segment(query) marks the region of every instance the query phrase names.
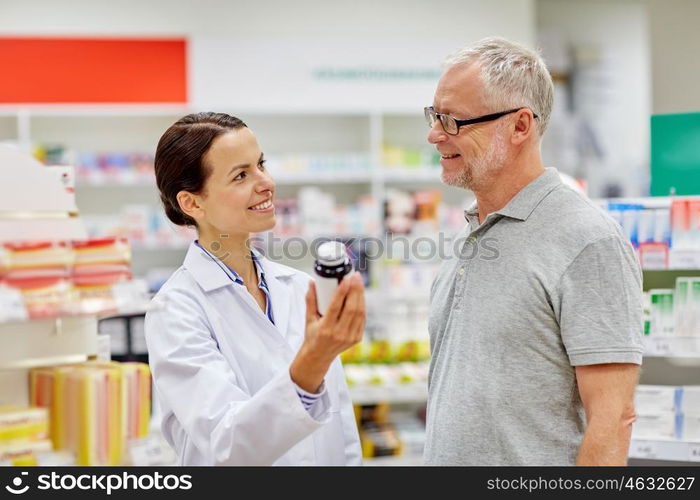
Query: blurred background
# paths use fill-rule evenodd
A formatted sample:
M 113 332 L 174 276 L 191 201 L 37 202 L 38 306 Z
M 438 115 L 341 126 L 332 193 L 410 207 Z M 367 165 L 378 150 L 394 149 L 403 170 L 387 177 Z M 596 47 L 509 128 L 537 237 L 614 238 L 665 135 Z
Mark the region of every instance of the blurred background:
M 8 194 L 0 206 L 0 241 L 4 242 L 0 304 L 15 304 L 0 316 L 3 345 L 34 335 L 25 347 L 0 355 L 0 396 L 6 404 L 49 408 L 37 421 L 48 429 L 1 453 L 0 460 L 11 463 L 170 463 L 173 457 L 157 434 L 157 407 L 152 417 L 142 319 L 150 297 L 182 262 L 193 231 L 172 226 L 163 215 L 153 177 L 153 156 L 159 136 L 180 117 L 194 111 L 224 111 L 243 119 L 257 136 L 277 183 L 277 228 L 257 237 L 263 250 L 287 265 L 310 271 L 318 238 L 344 240 L 365 277 L 370 307 L 365 343 L 343 355 L 367 458 L 377 463 L 419 463 L 422 444 L 428 356 L 427 324 L 430 284 L 440 262 L 439 241 L 461 231 L 464 209 L 474 198 L 469 192 L 441 185 L 439 157 L 428 143 L 422 108 L 431 103 L 443 60 L 450 52 L 486 36 L 502 36 L 540 49 L 555 82 L 555 107 L 541 148 L 545 166 L 556 168 L 618 220 L 641 258 L 648 301 L 645 340 L 649 349 L 642 382 L 650 388 L 630 456 L 645 463 L 700 462 L 700 396 L 692 403 L 693 384 L 700 384 L 700 201 L 700 63 L 695 55 L 700 48 L 700 2 L 693 0 L 478 0 L 338 2 L 264 0 L 245 2 L 219 0 L 25 1 L 0 0 L 0 143 L 8 153 L 0 158 L 0 168 Z M 89 363 L 69 370 L 77 379 L 96 373 L 139 380 L 130 403 L 140 415 L 116 445 L 80 439 L 81 424 L 50 410 L 63 365 L 77 361 Z M 39 205 L 55 198 L 57 210 L 79 220 L 77 227 L 45 222 Z M 51 172 L 55 187 L 44 189 L 22 173 L 38 168 L 30 156 Z M 71 342 L 46 343 L 72 328 L 76 334 Z M 84 418 L 99 420 L 109 416 L 96 413 Z M 685 407 L 675 394 L 686 393 Z

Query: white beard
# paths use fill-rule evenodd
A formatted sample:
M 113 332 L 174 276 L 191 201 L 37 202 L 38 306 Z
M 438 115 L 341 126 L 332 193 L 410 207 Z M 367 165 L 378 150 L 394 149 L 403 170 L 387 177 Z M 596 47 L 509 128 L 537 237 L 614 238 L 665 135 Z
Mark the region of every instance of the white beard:
M 496 173 L 501 170 L 507 159 L 506 143 L 501 134 L 500 128 L 496 133 L 488 148 L 482 155 L 468 159 L 462 157 L 466 165 L 463 169 L 453 173 L 448 173 L 443 169 L 441 177 L 442 182 L 447 185 L 472 190 L 478 190 L 487 185 L 490 178 Z

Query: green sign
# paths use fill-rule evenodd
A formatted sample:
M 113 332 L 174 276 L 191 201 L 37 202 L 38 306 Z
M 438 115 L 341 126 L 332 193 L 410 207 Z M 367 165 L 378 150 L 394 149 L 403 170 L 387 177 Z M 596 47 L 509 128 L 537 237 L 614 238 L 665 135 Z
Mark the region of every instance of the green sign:
M 685 113 L 683 114 L 653 115 L 651 119 L 651 196 L 667 196 L 673 193 L 680 195 L 700 195 L 700 113 Z
M 430 82 L 435 82 L 440 78 L 442 71 L 438 68 L 380 68 L 358 67 L 353 68 L 347 67 L 325 67 L 312 70 L 313 77 L 318 80 L 351 81 L 367 80 L 374 81 L 421 80 L 426 80 Z

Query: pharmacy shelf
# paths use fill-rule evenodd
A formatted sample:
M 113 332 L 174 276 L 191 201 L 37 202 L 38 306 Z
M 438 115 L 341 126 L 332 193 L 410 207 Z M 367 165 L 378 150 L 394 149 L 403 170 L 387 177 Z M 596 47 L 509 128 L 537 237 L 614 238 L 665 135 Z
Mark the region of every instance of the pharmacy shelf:
M 350 396 L 353 403 L 361 405 L 383 402 L 392 404 L 409 403 L 423 403 L 427 401 L 427 383 L 413 383 L 402 385 L 383 385 L 371 386 L 367 385 L 350 387 Z
M 700 277 L 700 269 L 696 268 L 690 268 L 688 269 L 674 269 L 652 270 L 647 269 L 643 270 L 643 278 L 644 290 L 660 288 L 675 288 L 676 277 Z
M 606 203 L 641 204 L 650 207 L 654 207 L 661 208 L 670 207 L 671 203 L 674 199 L 679 199 L 700 200 L 700 195 L 681 195 L 676 197 L 664 196 L 636 197 L 606 198 L 597 198 L 592 200 L 599 203 Z
M 142 179 L 133 180 L 123 176 L 117 176 L 113 177 L 108 177 L 98 180 L 76 180 L 76 189 L 83 189 L 102 188 L 106 189 L 119 188 L 139 188 L 156 190 L 157 187 L 154 179 L 150 180 Z
M 80 362 L 97 353 L 97 319 L 93 317 L 64 317 L 51 319 L 20 322 L 10 322 L 0 324 L 0 370 L 8 370 L 64 363 Z
M 313 173 L 314 172 L 305 172 L 294 173 L 272 174 L 277 186 L 316 185 L 359 184 L 365 184 L 373 182 L 371 175 L 368 171 L 352 172 L 331 172 L 325 171 Z M 125 173 L 92 180 L 83 179 L 76 182 L 76 188 L 130 188 L 134 187 L 156 189 L 155 180 L 133 178 L 131 174 Z
M 370 170 L 350 171 L 341 171 L 325 171 L 311 172 L 305 171 L 296 173 L 288 172 L 272 174 L 275 182 L 278 186 L 291 185 L 338 184 L 363 184 L 372 182 L 372 176 Z
M 380 174 L 384 182 L 398 183 L 403 182 L 430 182 L 441 183 L 441 168 L 432 166 L 423 166 L 421 167 L 383 167 Z
M 700 336 L 690 337 L 665 337 L 661 336 L 657 337 L 644 337 L 643 341 L 644 347 L 645 357 L 665 357 L 688 358 L 696 358 L 700 361 Z
M 630 458 L 640 459 L 659 460 L 686 462 L 700 462 L 700 441 L 684 441 L 657 439 L 632 439 L 629 454 Z
M 311 185 L 364 184 L 373 182 L 373 174 L 371 170 L 349 171 L 320 171 L 316 172 L 302 171 L 297 173 L 291 172 L 273 172 L 273 177 L 278 186 Z M 106 174 L 102 176 L 97 176 L 93 179 L 88 178 L 76 180 L 76 188 L 131 188 L 135 187 L 156 189 L 155 179 L 137 177 L 131 171 L 117 174 Z M 401 168 L 388 167 L 380 168 L 376 178 L 381 181 L 391 183 L 401 183 L 422 182 L 441 183 L 440 168 L 432 167 Z
M 147 252 L 156 251 L 183 252 L 189 248 L 190 242 L 182 242 L 163 244 L 164 243 L 140 242 L 133 242 L 131 245 L 132 252 Z

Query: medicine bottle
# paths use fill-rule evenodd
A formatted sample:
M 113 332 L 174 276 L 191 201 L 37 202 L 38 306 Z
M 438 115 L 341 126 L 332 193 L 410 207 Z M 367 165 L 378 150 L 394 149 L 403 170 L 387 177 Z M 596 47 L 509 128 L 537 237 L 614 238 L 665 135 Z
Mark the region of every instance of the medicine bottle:
M 334 292 L 341 280 L 347 275 L 352 272 L 352 265 L 345 246 L 342 242 L 336 241 L 329 241 L 321 244 L 318 249 L 317 253 L 317 257 L 314 264 L 314 270 L 317 276 L 316 280 L 317 304 L 319 313 L 323 315 L 330 304 Z

